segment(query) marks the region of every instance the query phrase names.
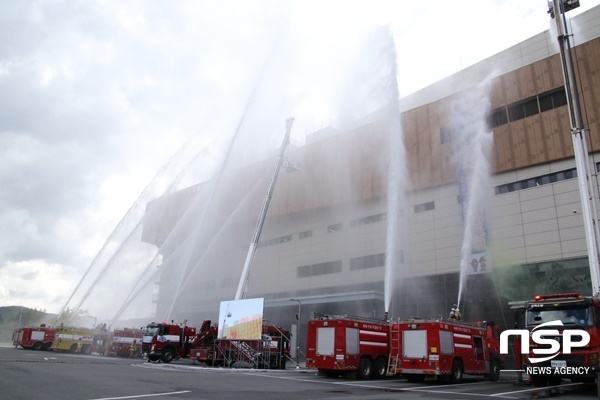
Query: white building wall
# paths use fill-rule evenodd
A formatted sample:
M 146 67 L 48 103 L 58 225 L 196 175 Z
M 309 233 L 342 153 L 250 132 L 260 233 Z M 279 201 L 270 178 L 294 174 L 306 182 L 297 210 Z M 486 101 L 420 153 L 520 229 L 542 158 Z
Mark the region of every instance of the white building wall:
M 345 286 L 384 281 L 384 267 L 377 267 L 350 271 L 350 260 L 355 257 L 385 253 L 387 220 L 351 227 L 351 220 L 387 212 L 384 200 L 367 202 L 354 207 L 341 207 L 345 211 L 320 210 L 309 215 L 293 216 L 296 225 L 288 225 L 284 219 L 270 227 L 266 226 L 264 240 L 292 233 L 277 230 L 274 225 L 298 227 L 290 242 L 259 248 L 251 281 L 251 292 L 262 294 Z M 490 192 L 488 228 L 493 268 L 581 257 L 587 254 L 577 181 L 571 179 L 497 195 Z M 413 193 L 404 210 L 408 227 L 408 239 L 404 252 L 404 269 L 396 274 L 412 277 L 458 272 L 463 235 L 463 226 L 457 185 L 448 185 Z M 573 168 L 573 159 L 492 176 L 492 185 L 497 186 Z M 298 278 L 298 267 L 338 260 L 342 261 L 342 272 Z M 415 205 L 435 201 L 435 209 L 414 213 Z M 340 231 L 328 232 L 327 227 L 341 222 L 344 226 Z M 300 240 L 299 232 L 312 230 L 312 236 Z

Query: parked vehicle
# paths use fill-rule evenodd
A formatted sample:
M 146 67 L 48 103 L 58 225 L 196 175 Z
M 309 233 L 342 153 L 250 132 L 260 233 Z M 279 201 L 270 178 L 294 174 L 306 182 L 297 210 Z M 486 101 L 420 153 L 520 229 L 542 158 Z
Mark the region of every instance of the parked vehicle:
M 56 330 L 43 324 L 38 327 L 23 327 L 16 330 L 13 334 L 13 345 L 16 347 L 20 346 L 23 348 L 30 348 L 36 350 L 49 350 L 55 338 Z
M 390 352 L 390 327 L 388 321 L 368 318 L 319 314 L 313 314 L 308 322 L 307 337 L 306 366 L 328 376 L 337 376 L 341 374 L 362 379 L 381 378 L 387 374 L 387 365 Z
M 412 319 L 391 323 L 391 346 L 389 368 L 391 374 L 400 375 L 413 382 L 421 382 L 428 376 L 433 376 L 444 379 L 448 378 L 451 383 L 461 383 L 464 374 L 475 375 L 484 375 L 492 381 L 497 381 L 501 370 L 504 366 L 504 359 L 499 350 L 499 327 L 492 323 L 487 323 L 480 322 L 470 323 L 453 320 L 429 320 Z

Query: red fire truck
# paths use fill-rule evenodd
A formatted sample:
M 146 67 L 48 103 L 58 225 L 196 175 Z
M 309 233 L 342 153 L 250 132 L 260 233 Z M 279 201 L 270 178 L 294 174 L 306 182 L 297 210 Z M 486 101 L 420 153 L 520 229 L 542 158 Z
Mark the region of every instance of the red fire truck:
M 203 321 L 203 323 L 192 343 L 191 349 L 189 354 L 189 358 L 205 363 L 209 366 L 215 364 L 216 357 L 215 356 L 215 341 L 218 335 L 218 329 L 217 325 L 212 325 L 210 320 Z M 217 361 L 216 364 L 220 364 Z
M 143 329 L 143 340 L 142 349 L 143 353 L 147 355 L 149 361 L 155 362 L 160 360 L 165 363 L 170 363 L 175 357 L 187 357 L 192 343 L 196 336 L 196 328 L 187 326 L 185 322 L 181 324 L 158 323 L 152 322 Z
M 141 357 L 142 353 L 142 329 L 136 329 L 125 328 L 121 329 L 114 329 L 112 337 L 112 341 L 110 349 L 110 353 L 117 356 L 128 357 L 131 355 L 131 346 L 135 340 L 136 346 L 136 350 L 135 357 Z
M 389 323 L 383 320 L 368 318 L 319 314 L 313 314 L 308 321 L 306 363 L 307 368 L 316 369 L 321 373 L 331 377 L 342 374 L 363 379 L 380 378 L 386 375 L 389 352 Z
M 49 350 L 55 338 L 56 330 L 53 328 L 48 327 L 44 324 L 42 324 L 38 327 L 23 327 L 16 330 L 13 334 L 13 344 L 15 347 L 20 346 L 23 348 L 31 348 L 35 350 Z
M 91 349 L 91 353 L 100 354 L 98 355 L 108 356 L 110 351 L 110 345 L 112 341 L 113 332 L 112 332 L 105 327 L 101 326 L 95 329 L 92 338 Z
M 217 339 L 217 325 L 211 325 L 211 320 L 205 320 L 198 331 L 192 327 L 185 326 L 185 323 L 180 325 L 164 323 L 160 324 L 152 323 L 147 325 L 143 330 L 143 350 L 149 361 L 161 361 L 167 363 L 171 362 L 174 358 L 187 358 L 205 363 L 210 366 L 224 366 L 229 367 L 243 364 L 258 368 L 276 368 L 285 369 L 286 363 L 290 353 L 290 333 L 272 325 L 263 325 L 261 340 L 249 340 Z
M 537 295 L 534 299 L 524 304 L 520 321 L 517 326 L 529 330 L 529 345 L 522 357 L 517 357 L 517 361 L 521 360 L 523 365 L 517 365 L 517 369 L 522 369 L 527 373 L 532 384 L 538 387 L 559 384 L 563 378 L 568 378 L 574 382 L 593 382 L 600 369 L 600 299 L 596 296 L 586 297 L 577 292 Z M 563 349 L 568 337 L 570 341 L 582 341 L 586 331 L 589 336 L 589 342 L 583 346 L 570 346 L 568 353 Z M 533 339 L 535 331 L 539 328 L 547 330 L 537 344 Z M 514 341 L 515 347 L 515 353 L 521 354 L 521 337 L 516 336 Z M 560 350 L 555 352 L 550 351 L 553 341 L 557 342 L 556 346 Z
M 389 366 L 389 373 L 403 376 L 412 382 L 422 382 L 428 375 L 451 380 L 452 384 L 461 382 L 464 374 L 488 376 L 491 381 L 497 381 L 504 362 L 499 350 L 499 327 L 492 323 L 469 323 L 452 320 L 411 320 L 392 322 L 391 329 L 391 348 Z

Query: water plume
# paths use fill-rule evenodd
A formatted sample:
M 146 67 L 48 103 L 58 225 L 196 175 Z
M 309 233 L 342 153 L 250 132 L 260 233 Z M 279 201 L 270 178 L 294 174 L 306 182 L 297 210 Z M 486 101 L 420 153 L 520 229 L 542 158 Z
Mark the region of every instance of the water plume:
M 157 172 L 153 178 L 145 187 L 113 230 L 92 261 L 59 313 L 58 318 L 63 314 L 77 294 L 83 292 L 75 308 L 76 311 L 95 288 L 97 282 L 101 279 L 110 263 L 115 260 L 116 255 L 122 250 L 125 243 L 132 238 L 135 231 L 140 227 L 146 203 L 152 199 L 165 193 L 164 185 L 166 180 L 173 189 L 173 184 L 178 181 L 170 176 L 181 168 L 180 162 L 187 146 L 181 146 Z
M 490 273 L 492 266 L 488 252 L 487 203 L 492 190 L 490 174 L 490 159 L 493 142 L 493 134 L 487 126 L 487 116 L 491 105 L 488 96 L 491 81 L 487 80 L 472 91 L 453 102 L 452 131 L 455 144 L 455 160 L 458 170 L 458 177 L 464 228 L 463 242 L 461 248 L 459 288 L 457 302 L 460 308 L 467 275 Z
M 386 253 L 384 280 L 384 312 L 389 314 L 397 272 L 403 263 L 402 251 L 405 235 L 403 228 L 403 208 L 406 202 L 405 194 L 408 184 L 408 179 L 406 161 L 406 152 L 402 130 L 401 123 L 397 78 L 396 54 L 394 41 L 390 34 L 387 52 L 390 71 L 388 86 L 389 105 L 384 116 L 385 125 L 389 142 L 388 150 L 389 156 L 387 191 L 387 220 Z

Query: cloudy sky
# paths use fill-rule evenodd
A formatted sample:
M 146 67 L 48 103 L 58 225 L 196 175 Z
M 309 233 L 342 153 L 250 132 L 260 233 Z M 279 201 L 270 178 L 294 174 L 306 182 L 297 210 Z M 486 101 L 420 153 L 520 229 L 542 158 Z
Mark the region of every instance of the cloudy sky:
M 274 51 L 287 56 L 297 73 L 297 81 L 284 89 L 294 105 L 275 125 L 283 127 L 285 117 L 296 116 L 295 141 L 301 144 L 306 133 L 336 121 L 340 116 L 333 111 L 345 85 L 355 85 L 356 75 L 343 75 L 356 60 L 345 55 L 375 26 L 388 26 L 396 43 L 399 94 L 405 95 L 549 28 L 545 0 L 386 1 L 306 0 L 273 1 L 135 0 L 74 1 L 46 0 L 0 0 L 0 271 L 0 306 L 22 305 L 58 313 L 113 230 L 160 167 L 185 142 L 206 143 L 233 129 L 251 88 Z M 581 12 L 599 4 L 600 0 L 582 0 Z

